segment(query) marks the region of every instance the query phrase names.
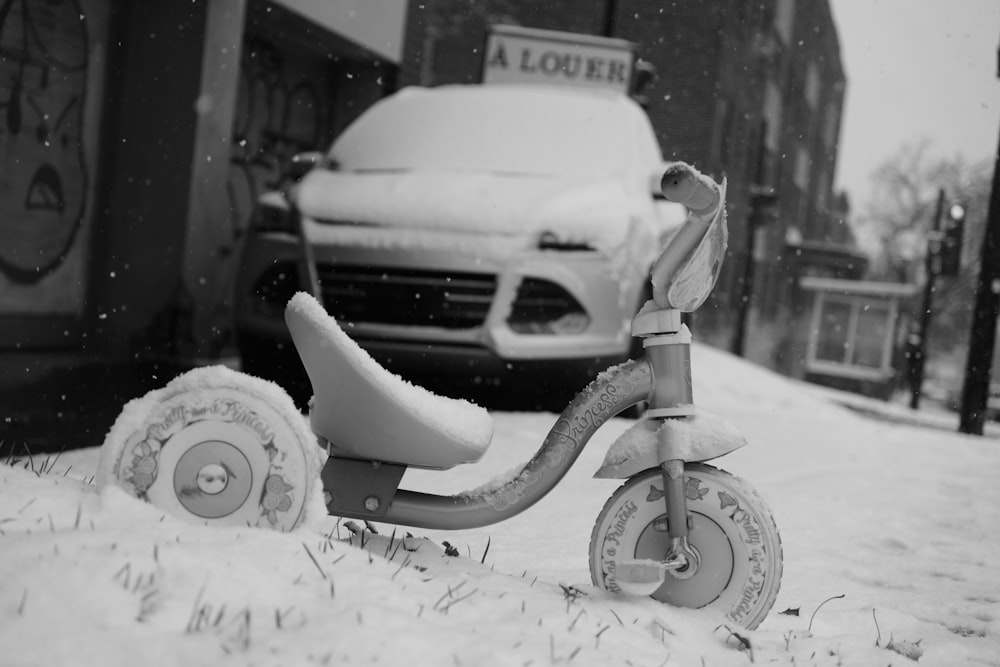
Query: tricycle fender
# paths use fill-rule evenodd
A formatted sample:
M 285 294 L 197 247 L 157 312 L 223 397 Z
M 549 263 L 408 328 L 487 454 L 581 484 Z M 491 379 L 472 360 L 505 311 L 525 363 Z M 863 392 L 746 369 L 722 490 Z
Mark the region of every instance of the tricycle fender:
M 679 459 L 688 462 L 704 462 L 720 457 L 745 445 L 747 441 L 733 425 L 723 418 L 698 408 L 694 415 L 687 417 L 660 419 L 645 419 L 638 422 L 616 439 L 609 449 L 602 465 L 595 474 L 595 478 L 626 479 L 640 472 L 652 468 L 658 468 L 663 461 Z

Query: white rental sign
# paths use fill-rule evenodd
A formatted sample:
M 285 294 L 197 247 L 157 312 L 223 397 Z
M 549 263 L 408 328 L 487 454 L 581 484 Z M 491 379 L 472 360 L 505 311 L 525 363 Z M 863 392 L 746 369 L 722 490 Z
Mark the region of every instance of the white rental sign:
M 531 83 L 607 88 L 627 94 L 631 85 L 635 46 L 626 40 L 513 26 L 492 26 L 488 32 L 483 64 L 482 84 Z

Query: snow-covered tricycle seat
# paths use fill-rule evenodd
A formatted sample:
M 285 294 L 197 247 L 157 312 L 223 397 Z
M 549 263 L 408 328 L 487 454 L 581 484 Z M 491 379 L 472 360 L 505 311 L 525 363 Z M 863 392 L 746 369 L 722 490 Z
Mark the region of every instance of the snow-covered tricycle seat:
M 445 469 L 479 460 L 491 441 L 493 430 L 492 420 L 487 411 L 467 401 L 440 396 L 410 383 L 385 369 L 351 339 L 312 295 L 301 291 L 289 301 L 285 313 L 286 323 L 311 382 L 314 394 L 310 407 L 310 419 L 313 431 L 329 442 L 333 456 L 400 464 L 422 468 Z

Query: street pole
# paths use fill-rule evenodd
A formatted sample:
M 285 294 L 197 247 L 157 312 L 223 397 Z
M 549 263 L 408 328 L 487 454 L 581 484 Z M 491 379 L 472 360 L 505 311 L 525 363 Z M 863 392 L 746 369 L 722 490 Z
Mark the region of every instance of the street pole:
M 750 309 L 753 292 L 753 286 L 756 264 L 754 246 L 756 231 L 756 226 L 751 215 L 751 223 L 747 225 L 747 241 L 745 252 L 744 274 L 740 287 L 740 292 L 738 300 L 734 335 L 731 344 L 731 351 L 735 356 L 745 357 L 745 338 L 748 314 Z
M 995 163 L 987 221 L 981 252 L 979 273 L 962 396 L 959 431 L 964 433 L 982 435 L 990 385 L 997 320 L 1000 309 L 1000 146 L 998 146 Z
M 747 322 L 754 291 L 754 280 L 757 264 L 756 236 L 758 230 L 774 221 L 777 217 L 778 197 L 774 188 L 769 186 L 751 185 L 746 229 L 747 235 L 745 254 L 744 273 L 737 305 L 735 328 L 730 350 L 736 356 L 745 356 Z
M 1000 144 L 996 155 L 987 222 L 980 257 L 980 269 L 963 388 L 959 430 L 964 433 L 982 435 L 990 385 L 998 312 L 1000 308 Z M 1000 77 L 1000 47 L 997 56 L 997 76 Z
M 925 259 L 925 270 L 926 276 L 923 294 L 922 309 L 920 315 L 919 339 L 915 353 L 909 361 L 914 366 L 911 375 L 911 390 L 910 409 L 918 410 L 924 376 L 927 351 L 927 341 L 933 303 L 933 295 L 939 259 L 937 244 L 937 237 L 940 231 L 940 222 L 944 205 L 945 194 L 943 189 L 939 189 L 938 197 L 931 231 L 928 235 L 928 240 Z

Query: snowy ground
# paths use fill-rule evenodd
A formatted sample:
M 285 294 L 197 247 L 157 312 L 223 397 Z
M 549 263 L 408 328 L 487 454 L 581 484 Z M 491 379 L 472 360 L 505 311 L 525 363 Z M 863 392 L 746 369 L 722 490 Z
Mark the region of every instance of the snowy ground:
M 609 445 L 631 422 L 616 420 L 601 430 L 556 492 L 517 518 L 486 529 L 447 534 L 423 531 L 402 543 L 389 526 L 356 538 L 335 518 L 291 534 L 189 525 L 114 490 L 100 494 L 88 483 L 97 467 L 97 449 L 0 467 L 0 665 L 471 665 L 792 665 L 925 665 L 1000 664 L 1000 484 L 1000 440 L 993 429 L 983 439 L 954 433 L 955 415 L 917 415 L 895 407 L 893 421 L 873 419 L 839 404 L 845 397 L 785 379 L 710 348 L 694 346 L 695 397 L 702 406 L 731 420 L 752 444 L 717 463 L 754 483 L 773 509 L 784 542 L 784 581 L 773 612 L 755 632 L 724 628 L 721 616 L 601 593 L 589 583 L 587 548 L 593 520 L 617 483 L 590 479 Z M 403 486 L 444 492 L 476 487 L 528 458 L 553 422 L 550 414 L 495 413 L 495 441 L 482 463 L 443 473 L 408 474 Z M 444 539 L 459 550 L 458 557 L 444 554 Z

